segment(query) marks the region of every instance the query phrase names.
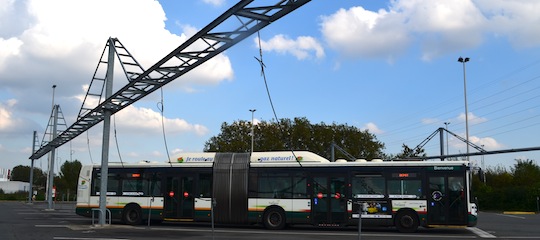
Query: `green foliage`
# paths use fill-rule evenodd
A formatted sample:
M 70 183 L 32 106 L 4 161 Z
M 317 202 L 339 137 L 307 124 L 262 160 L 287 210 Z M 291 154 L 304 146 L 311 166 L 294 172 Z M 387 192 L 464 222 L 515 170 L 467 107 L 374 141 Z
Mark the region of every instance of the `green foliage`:
M 279 120 L 279 124 L 272 122 L 263 121 L 254 126 L 254 151 L 304 150 L 313 152 L 330 159 L 330 148 L 333 141 L 335 143 L 352 155 L 359 158 L 365 158 L 370 159 L 383 157 L 383 152 L 384 144 L 378 141 L 375 136 L 367 131 L 363 131 L 353 126 L 349 126 L 345 124 L 334 124 L 328 125 L 324 123 L 314 124 L 310 123 L 306 118 L 295 118 L 294 120 L 286 119 Z M 228 152 L 249 152 L 251 148 L 251 122 L 245 121 L 236 121 L 231 124 L 225 123 L 222 124 L 220 134 L 211 138 L 206 142 L 204 151 Z M 336 158 L 347 158 L 336 150 Z
M 6 194 L 1 188 L 0 190 L 0 200 L 6 200 L 19 201 L 23 201 L 28 199 L 28 192 L 23 191 L 19 191 L 14 193 Z
M 408 146 L 404 144 L 402 146 L 403 149 L 402 152 L 396 155 L 396 158 L 399 159 L 409 159 L 421 157 L 425 157 L 426 155 L 425 150 L 422 148 L 417 148 L 413 149 Z
M 485 173 L 485 183 L 480 181 L 478 174 L 473 178 L 473 190 L 474 196 L 478 198 L 480 210 L 516 211 L 537 211 L 536 199 L 540 194 L 540 168 L 533 160 L 517 160 L 513 168 L 509 171 L 502 167 L 489 168 Z
M 57 191 L 57 199 L 63 199 L 72 200 L 76 196 L 77 184 L 78 178 L 82 165 L 77 159 L 71 162 L 67 161 L 60 167 L 60 171 L 59 176 L 55 177 L 54 181 Z

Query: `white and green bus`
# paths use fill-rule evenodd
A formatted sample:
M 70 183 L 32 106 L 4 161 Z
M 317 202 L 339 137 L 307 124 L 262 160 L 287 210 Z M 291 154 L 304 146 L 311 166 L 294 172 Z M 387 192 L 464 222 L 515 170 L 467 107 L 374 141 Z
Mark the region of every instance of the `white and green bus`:
M 210 222 L 212 217 L 217 224 L 261 224 L 269 229 L 283 229 L 286 225 L 307 224 L 324 227 L 357 226 L 360 218 L 363 226 L 395 226 L 400 232 L 415 232 L 418 227 L 455 226 L 475 226 L 477 222 L 477 209 L 471 198 L 470 187 L 471 166 L 465 161 L 404 161 L 358 160 L 353 162 L 341 160 L 333 162 L 313 153 L 305 151 L 283 152 L 230 153 L 184 153 L 168 163 L 109 164 L 107 198 L 107 208 L 115 219 L 121 219 L 124 223 L 135 225 L 149 220 L 162 221 L 183 221 Z M 92 216 L 92 209 L 99 207 L 100 183 L 101 174 L 99 165 L 82 166 L 79 179 L 76 211 L 79 215 Z

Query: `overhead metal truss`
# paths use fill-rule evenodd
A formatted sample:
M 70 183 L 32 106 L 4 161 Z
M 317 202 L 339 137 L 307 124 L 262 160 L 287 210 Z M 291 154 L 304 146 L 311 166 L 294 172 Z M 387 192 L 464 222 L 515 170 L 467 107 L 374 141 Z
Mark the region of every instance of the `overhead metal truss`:
M 31 155 L 29 159 L 37 159 L 48 153 L 52 148 L 60 146 L 73 139 L 103 120 L 105 110 L 109 110 L 113 114 L 130 105 L 168 83 L 188 72 L 275 21 L 302 6 L 312 0 L 242 0 L 236 4 L 166 56 L 141 74 L 135 73 L 130 77 L 131 81 L 125 86 L 91 110 L 82 107 L 76 122 L 47 144 L 39 149 Z
M 42 139 L 41 144 L 37 144 L 36 146 L 40 145 L 41 147 L 45 146 L 49 144 L 49 140 L 52 140 L 55 135 L 61 134 L 62 131 L 67 129 L 67 125 L 64 116 L 60 107 L 60 105 L 54 105 L 52 109 L 50 117 Z M 55 119 L 56 114 L 57 118 L 55 122 Z M 55 110 L 57 113 L 55 114 Z
M 109 48 L 113 48 L 114 52 L 119 60 L 121 66 L 129 82 L 136 80 L 140 76 L 144 73 L 144 69 L 118 39 L 114 38 L 110 38 L 107 42 L 102 53 L 90 84 L 88 88 L 80 110 L 78 115 L 77 120 L 82 118 L 100 104 L 101 104 L 104 99 L 103 94 L 104 87 L 107 80 L 107 69 L 109 62 L 107 53 Z
M 439 128 L 436 130 L 429 136 L 413 149 L 415 151 L 422 149 L 432 138 L 438 134 L 441 134 L 441 139 L 442 137 L 442 132 L 445 131 L 450 134 L 452 135 L 466 144 L 474 148 L 480 152 L 485 153 L 486 151 L 481 147 L 469 141 L 468 141 L 464 138 L 444 128 Z M 441 147 L 442 145 L 442 139 L 441 141 Z

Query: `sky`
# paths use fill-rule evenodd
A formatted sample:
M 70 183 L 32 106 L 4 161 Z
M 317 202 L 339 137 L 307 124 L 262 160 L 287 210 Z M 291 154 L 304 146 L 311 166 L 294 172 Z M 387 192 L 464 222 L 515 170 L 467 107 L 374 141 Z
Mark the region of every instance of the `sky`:
M 181 152 L 201 152 L 206 141 L 219 133 L 222 122 L 252 121 L 252 108 L 255 121 L 275 121 L 258 60 L 261 48 L 269 92 L 278 118 L 306 117 L 311 123 L 345 124 L 367 130 L 385 145 L 384 153 L 398 154 L 404 144 L 414 148 L 442 126 L 465 139 L 466 134 L 464 93 L 466 84 L 469 140 L 488 151 L 540 146 L 540 27 L 540 1 L 528 0 L 342 0 L 336 1 L 314 0 L 270 25 L 185 75 L 116 114 L 113 118 L 109 162 L 134 162 L 145 160 L 162 162 Z M 42 142 L 50 118 L 53 101 L 60 106 L 67 127 L 74 123 L 108 37 L 117 38 L 145 69 L 151 66 L 236 3 L 231 0 L 154 1 L 150 0 L 0 0 L 0 168 L 12 168 L 18 165 L 30 166 L 34 130 Z M 66 161 L 79 160 L 84 164 L 101 163 L 102 123 L 57 149 L 55 171 Z M 540 151 L 470 157 L 478 166 L 511 168 L 518 159 L 540 160 Z M 450 135 L 447 142 L 449 154 L 466 153 L 464 142 Z M 423 147 L 428 155 L 440 155 L 439 138 L 437 135 Z M 117 90 L 128 83 L 120 69 L 116 67 L 114 85 Z M 35 167 L 47 170 L 47 157 L 35 161 Z M 464 64 L 457 61 L 460 56 L 471 60 Z

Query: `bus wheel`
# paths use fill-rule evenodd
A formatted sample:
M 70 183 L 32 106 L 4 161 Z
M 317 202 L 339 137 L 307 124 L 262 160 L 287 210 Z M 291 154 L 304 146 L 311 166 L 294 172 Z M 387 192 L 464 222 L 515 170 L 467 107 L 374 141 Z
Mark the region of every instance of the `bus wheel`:
M 263 218 L 263 223 L 266 228 L 272 230 L 279 230 L 284 228 L 286 223 L 285 213 L 284 213 L 283 209 L 276 207 L 271 207 L 265 211 Z
M 134 225 L 140 225 L 142 221 L 142 219 L 141 208 L 137 205 L 133 204 L 131 205 L 127 205 L 124 209 L 122 213 L 122 220 L 125 224 Z
M 397 214 L 395 220 L 395 225 L 399 232 L 406 233 L 411 233 L 416 232 L 417 229 L 419 225 L 419 223 L 417 215 L 412 211 L 409 211 L 405 210 L 407 211 L 402 211 Z

